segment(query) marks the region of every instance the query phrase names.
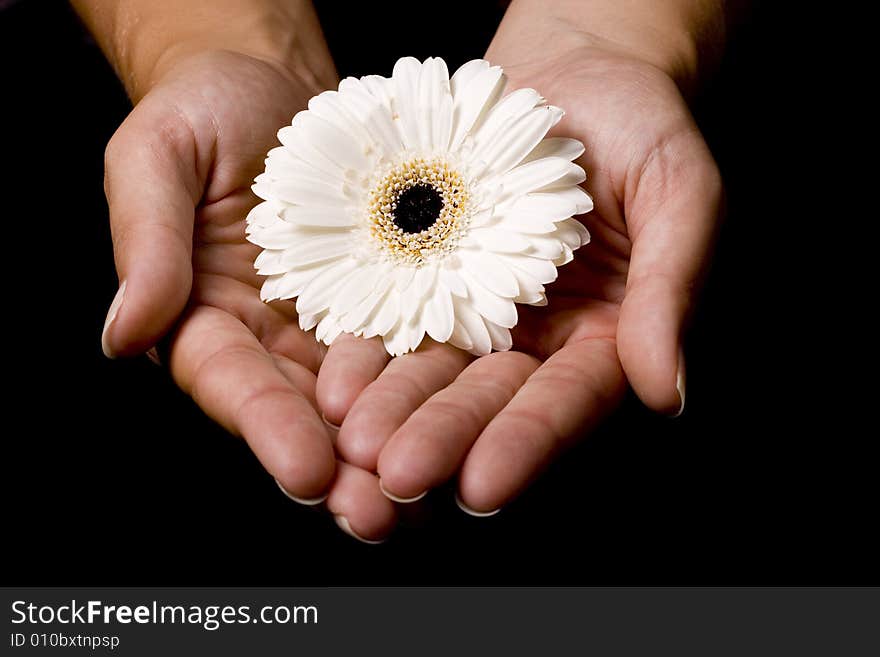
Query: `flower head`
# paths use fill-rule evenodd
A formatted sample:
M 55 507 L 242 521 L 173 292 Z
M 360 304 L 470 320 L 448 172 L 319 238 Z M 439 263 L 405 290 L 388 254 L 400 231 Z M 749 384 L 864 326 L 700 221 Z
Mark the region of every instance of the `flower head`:
M 365 337 L 381 336 L 389 353 L 397 355 L 416 349 L 426 335 L 479 355 L 511 348 L 510 329 L 517 323 L 516 303 L 546 305 L 544 285 L 556 279 L 556 267 L 571 261 L 573 251 L 589 241 L 587 230 L 572 216 L 592 210 L 592 201 L 580 186 L 585 172 L 572 161 L 584 152 L 580 141 L 545 136 L 564 114 L 531 89 L 520 89 L 502 97 L 505 81 L 501 69 L 481 59 L 466 63 L 450 78 L 444 60 L 403 58 L 397 62 L 391 78 L 373 76 L 343 79 L 337 90 L 320 93 L 278 133 L 282 145 L 269 151 L 265 171 L 255 179 L 254 192 L 263 200 L 247 217 L 248 239 L 264 249 L 254 262 L 259 273 L 267 276 L 260 295 L 264 301 L 295 298 L 302 330 L 316 329 L 316 337 L 329 345 L 342 331 Z

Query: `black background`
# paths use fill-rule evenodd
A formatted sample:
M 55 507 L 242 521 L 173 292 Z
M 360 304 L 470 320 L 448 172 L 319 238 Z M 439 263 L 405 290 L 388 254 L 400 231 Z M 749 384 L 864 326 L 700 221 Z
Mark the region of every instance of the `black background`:
M 407 584 L 877 584 L 875 429 L 857 419 L 860 384 L 846 371 L 865 368 L 845 326 L 853 315 L 842 293 L 852 285 L 848 260 L 853 234 L 842 235 L 838 198 L 828 193 L 828 141 L 816 108 L 827 70 L 805 33 L 777 3 L 763 3 L 736 33 L 718 74 L 697 101 L 695 111 L 725 176 L 730 208 L 712 273 L 688 343 L 688 411 L 676 421 L 655 417 L 631 398 L 603 428 L 565 456 L 519 500 L 492 519 L 472 519 L 455 508 L 450 489 L 431 494 L 429 519 L 400 529 L 385 546 L 364 546 L 339 532 L 329 517 L 286 501 L 242 443 L 215 426 L 147 359 L 112 363 L 101 356 L 100 331 L 116 285 L 102 183 L 102 148 L 130 107 L 107 64 L 62 2 L 26 0 L 0 12 L 0 177 L 4 201 L 4 414 L 2 427 L 4 580 L 16 584 L 268 585 Z M 493 2 L 445 2 L 437 15 L 408 3 L 322 3 L 324 26 L 341 74 L 388 73 L 398 55 L 444 55 L 452 68 L 483 53 L 500 14 Z M 388 18 L 405 15 L 404 27 Z

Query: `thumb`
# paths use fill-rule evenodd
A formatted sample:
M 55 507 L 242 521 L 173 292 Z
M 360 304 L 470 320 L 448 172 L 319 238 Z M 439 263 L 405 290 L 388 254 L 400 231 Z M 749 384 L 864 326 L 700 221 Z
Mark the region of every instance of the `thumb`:
M 682 342 L 683 333 L 700 281 L 708 263 L 718 223 L 722 194 L 720 175 L 707 146 L 697 131 L 693 130 L 665 142 L 649 159 L 637 180 L 627 218 L 632 244 L 627 286 L 618 324 L 618 352 L 626 374 L 635 392 L 649 408 L 677 417 L 685 408 L 685 366 Z
M 132 355 L 144 352 L 158 341 L 172 326 L 187 303 L 192 283 L 192 249 L 194 209 L 201 193 L 196 171 L 194 134 L 180 114 L 147 98 L 138 105 L 112 137 L 105 152 L 105 191 L 108 200 L 116 266 L 120 287 L 109 309 L 102 335 L 102 349 L 108 357 Z

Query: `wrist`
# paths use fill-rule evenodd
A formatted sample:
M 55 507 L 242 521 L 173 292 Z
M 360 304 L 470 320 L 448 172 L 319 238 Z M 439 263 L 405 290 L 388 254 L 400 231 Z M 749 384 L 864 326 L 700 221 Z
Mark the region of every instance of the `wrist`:
M 498 49 L 505 51 L 505 59 L 510 60 L 514 49 L 527 58 L 546 56 L 549 60 L 562 53 L 578 50 L 606 52 L 636 60 L 659 69 L 673 79 L 682 91 L 689 92 L 697 85 L 705 69 L 711 67 L 723 43 L 725 24 L 722 3 L 717 0 L 677 0 L 666 2 L 651 0 L 630 0 L 626 2 L 599 0 L 513 0 L 490 50 L 496 50 L 496 40 L 510 44 Z M 519 62 L 505 61 L 508 65 Z
M 134 102 L 138 101 L 160 80 L 184 60 L 205 52 L 227 51 L 249 56 L 267 62 L 289 77 L 295 77 L 315 94 L 336 84 L 337 76 L 316 15 L 309 0 L 92 0 L 74 0 L 74 4 L 102 47 Z

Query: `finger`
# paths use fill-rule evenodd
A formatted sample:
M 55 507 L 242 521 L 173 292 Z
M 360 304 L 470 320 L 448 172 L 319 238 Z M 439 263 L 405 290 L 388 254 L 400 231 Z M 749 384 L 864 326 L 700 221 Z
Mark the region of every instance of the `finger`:
M 407 418 L 433 394 L 453 381 L 471 360 L 471 356 L 451 346 L 426 340 L 417 351 L 392 359 L 377 379 L 364 390 L 354 403 L 341 426 L 337 442 L 337 450 L 345 460 L 366 470 L 375 471 L 379 452 L 390 436 L 405 422 Z
M 340 426 L 352 405 L 362 391 L 380 375 L 390 358 L 380 337 L 366 340 L 344 333 L 335 339 L 327 352 L 318 374 L 317 391 L 318 402 L 325 418 L 333 425 Z
M 393 503 L 381 493 L 377 476 L 373 474 L 339 460 L 337 464 L 337 475 L 327 500 L 327 507 L 333 515 L 338 526 L 346 533 L 363 542 L 370 543 L 382 543 L 394 528 L 397 522 L 397 514 Z
M 292 304 L 283 300 L 267 304 L 261 301 L 256 290 L 250 285 L 218 275 L 209 275 L 199 272 L 194 281 L 193 297 L 198 303 L 224 310 L 239 320 L 253 333 L 268 352 L 281 354 L 302 365 L 313 372 L 317 372 L 327 347 L 299 328 Z
M 707 265 L 717 226 L 721 203 L 722 187 L 718 170 L 702 138 L 694 131 L 670 142 L 657 152 L 640 176 L 627 218 L 633 243 L 626 291 L 621 310 L 618 332 L 619 354 L 629 381 L 644 403 L 657 411 L 677 415 L 683 410 L 685 398 L 682 336 L 700 279 Z
M 417 499 L 426 491 L 443 483 L 458 471 L 468 451 L 484 428 L 508 403 L 540 363 L 537 359 L 519 352 L 498 352 L 478 359 L 469 365 L 449 386 L 436 393 L 408 418 L 383 447 L 378 460 L 378 470 L 383 490 L 393 499 Z
M 116 264 L 120 287 L 108 313 L 102 336 L 102 348 L 109 357 L 143 353 L 168 331 L 184 307 L 189 296 L 192 276 L 191 260 L 194 208 L 200 195 L 200 187 L 196 179 L 196 149 L 192 132 L 177 115 L 147 99 L 134 110 L 110 141 L 105 154 L 105 189 L 108 201 Z
M 551 461 L 560 450 L 588 431 L 617 405 L 625 392 L 625 382 L 613 339 L 589 339 L 569 344 L 552 356 L 532 374 L 510 402 L 487 426 L 466 457 L 459 479 L 459 498 L 469 512 L 483 514 L 494 512 L 521 492 Z
M 332 446 L 322 421 L 304 393 L 276 367 L 272 359 L 249 330 L 238 320 L 217 308 L 198 306 L 184 319 L 173 340 L 170 356 L 171 373 L 179 386 L 191 396 L 206 413 L 234 434 L 243 436 L 254 453 L 266 469 L 290 495 L 302 499 L 312 499 L 324 495 L 334 477 L 335 459 Z M 307 374 L 298 369 L 295 377 L 303 377 Z

